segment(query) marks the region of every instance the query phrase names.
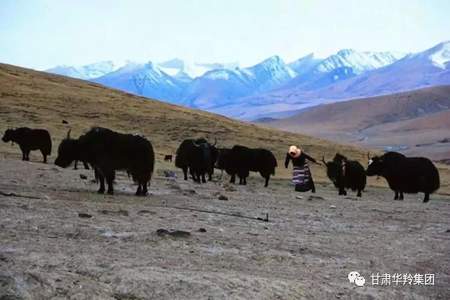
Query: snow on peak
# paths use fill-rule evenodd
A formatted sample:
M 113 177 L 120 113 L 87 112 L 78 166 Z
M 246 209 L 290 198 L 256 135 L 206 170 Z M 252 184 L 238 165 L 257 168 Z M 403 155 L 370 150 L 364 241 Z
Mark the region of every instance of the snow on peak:
M 317 67 L 317 71 L 323 73 L 327 73 L 332 71 L 338 68 L 345 67 L 351 67 L 356 74 L 360 74 L 366 71 L 376 69 L 391 64 L 406 55 L 403 54 L 387 52 L 359 52 L 352 49 L 343 49 L 323 60 Z
M 210 71 L 220 69 L 234 69 L 238 67 L 238 63 L 207 63 L 187 62 L 177 58 L 175 58 L 158 64 L 158 67 L 167 74 L 173 76 L 177 76 L 177 74 L 182 73 L 192 78 L 196 78 L 201 76 L 205 74 Z
M 288 66 L 284 62 L 279 56 L 275 55 L 268 58 L 258 64 L 251 67 L 245 69 L 248 73 L 252 73 L 256 77 L 265 72 L 265 77 L 272 76 L 274 81 L 285 81 L 296 76 L 296 73 Z
M 323 59 L 317 58 L 315 57 L 314 53 L 311 53 L 307 55 L 303 57 L 302 57 L 295 61 L 290 63 L 289 66 L 291 68 L 299 75 L 302 75 L 307 73 L 310 71 L 320 63 Z
M 72 66 L 62 65 L 46 70 L 48 72 L 57 74 L 67 76 L 73 77 L 81 79 L 91 79 L 98 78 L 114 71 L 120 68 L 122 64 L 114 62 L 110 60 L 102 61 L 80 66 Z
M 433 64 L 437 67 L 444 69 L 445 69 L 450 60 L 450 41 L 449 41 L 438 44 L 436 47 L 431 48 L 435 51 L 429 55 L 429 58 Z

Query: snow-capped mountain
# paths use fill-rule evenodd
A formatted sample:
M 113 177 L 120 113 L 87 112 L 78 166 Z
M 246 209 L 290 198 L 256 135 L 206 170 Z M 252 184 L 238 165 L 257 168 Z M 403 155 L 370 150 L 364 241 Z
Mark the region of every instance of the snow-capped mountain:
M 443 42 L 427 50 L 414 54 L 410 54 L 390 64 L 357 74 L 354 67 L 339 67 L 319 77 L 313 75 L 317 70 L 312 71 L 310 78 L 299 76 L 283 88 L 243 98 L 227 106 L 217 108 L 215 112 L 244 119 L 253 119 L 281 114 L 285 115 L 311 106 L 350 99 L 383 95 L 433 86 L 450 84 L 450 42 Z M 331 77 L 338 79 L 344 78 L 346 79 L 333 81 Z
M 281 58 L 277 56 L 273 56 L 249 68 L 220 69 L 212 70 L 197 78 L 190 84 L 184 94 L 184 102 L 187 106 L 207 109 L 228 104 L 242 97 L 256 93 L 270 90 L 279 86 L 287 82 L 297 75 L 290 67 L 285 64 Z
M 133 63 L 119 64 L 107 61 L 79 67 L 69 66 L 61 66 L 46 70 L 50 72 L 93 81 L 112 87 L 147 97 L 207 110 L 243 119 L 253 119 L 259 117 L 278 115 L 288 115 L 293 111 L 318 104 L 352 98 L 372 96 L 392 93 L 440 84 L 450 84 L 449 66 L 450 56 L 450 42 L 444 42 L 423 52 L 407 55 L 394 52 L 361 52 L 350 49 L 343 49 L 332 55 L 323 59 L 310 54 L 288 64 L 277 56 L 272 56 L 251 67 L 240 68 L 237 63 L 191 63 L 177 58 L 158 63 Z
M 115 63 L 112 61 L 103 61 L 99 62 L 90 64 L 76 67 L 74 66 L 67 66 L 63 65 L 59 66 L 46 70 L 46 72 L 67 76 L 75 78 L 87 80 L 97 78 L 112 72 L 116 70 L 123 65 Z
M 288 83 L 284 88 L 290 88 L 297 87 L 303 90 L 315 90 L 358 75 L 363 73 L 389 65 L 405 56 L 406 55 L 401 53 L 381 52 L 360 52 L 350 49 L 344 49 L 322 60 L 315 59 L 311 54 L 295 62 L 290 64 L 296 70 L 299 75 L 293 80 Z
M 126 91 L 134 94 L 175 103 L 180 99 L 182 91 L 187 83 L 169 75 L 159 69 L 156 65 L 150 62 L 144 64 L 136 63 L 130 63 L 115 71 L 93 80 L 92 81 L 114 88 Z

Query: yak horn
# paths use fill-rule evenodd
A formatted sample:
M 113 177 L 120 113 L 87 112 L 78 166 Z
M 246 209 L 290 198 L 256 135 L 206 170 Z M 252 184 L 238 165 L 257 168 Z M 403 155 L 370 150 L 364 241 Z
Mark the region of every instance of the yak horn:
M 217 138 L 215 137 L 214 141 L 215 139 L 215 141 L 213 145 L 211 146 L 216 146 L 217 142 Z
M 69 129 L 67 133 L 67 139 L 71 139 L 70 138 L 71 129 Z

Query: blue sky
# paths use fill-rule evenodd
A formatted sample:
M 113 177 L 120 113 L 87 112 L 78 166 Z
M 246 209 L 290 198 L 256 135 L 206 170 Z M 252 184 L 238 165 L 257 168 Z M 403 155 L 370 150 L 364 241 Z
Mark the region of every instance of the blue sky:
M 77 65 L 110 59 L 114 60 L 161 61 L 176 57 L 199 62 L 238 62 L 244 66 L 254 64 L 272 55 L 280 55 L 285 61 L 291 61 L 312 52 L 321 57 L 329 55 L 343 48 L 352 48 L 358 50 L 385 50 L 411 52 L 423 50 L 450 38 L 450 0 L 379 0 L 375 1 L 353 0 L 186 0 L 121 0 L 0 0 L 0 62 L 8 63 L 38 69 L 43 69 L 62 64 Z

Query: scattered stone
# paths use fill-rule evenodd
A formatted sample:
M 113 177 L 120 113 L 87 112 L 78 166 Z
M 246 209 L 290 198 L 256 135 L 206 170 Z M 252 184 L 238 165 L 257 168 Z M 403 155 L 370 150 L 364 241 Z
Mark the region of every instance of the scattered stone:
M 310 195 L 307 200 L 310 201 L 321 200 L 325 200 L 324 198 L 320 196 Z
M 299 195 L 298 195 L 294 198 L 299 199 L 303 199 L 303 196 Z
M 98 212 L 102 214 L 109 215 L 116 215 L 125 216 L 129 216 L 129 215 L 128 211 L 124 210 L 113 211 L 107 210 L 99 210 Z
M 83 174 L 80 174 L 80 179 L 85 180 L 87 179 L 87 176 Z
M 92 218 L 92 215 L 85 213 L 80 213 L 77 215 L 81 218 Z
M 218 197 L 219 200 L 228 201 L 228 197 L 224 195 L 220 194 Z
M 149 214 L 154 215 L 157 213 L 152 211 L 146 210 L 141 210 L 137 212 L 138 215 L 142 215 Z
M 159 229 L 156 231 L 157 235 L 163 237 L 168 235 L 177 238 L 186 238 L 191 236 L 191 233 L 186 231 L 176 230 L 171 230 L 171 231 L 164 229 Z
M 204 228 L 199 228 L 198 231 L 204 233 L 208 231 Z
M 330 207 L 328 208 L 332 209 L 336 209 L 336 206 L 334 205 L 330 205 Z
M 68 124 L 68 121 L 67 121 L 63 119 L 62 122 L 62 124 Z
M 450 229 L 448 229 L 447 228 L 446 233 L 450 233 Z

